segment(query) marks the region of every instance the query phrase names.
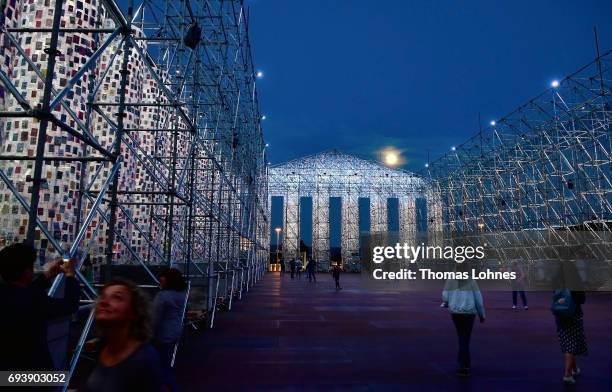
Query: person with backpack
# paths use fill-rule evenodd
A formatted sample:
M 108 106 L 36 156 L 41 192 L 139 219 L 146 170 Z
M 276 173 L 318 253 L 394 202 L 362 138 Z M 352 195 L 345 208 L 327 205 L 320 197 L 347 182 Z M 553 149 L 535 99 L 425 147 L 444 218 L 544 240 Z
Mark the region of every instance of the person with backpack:
M 484 324 L 485 318 L 485 310 L 482 297 L 477 284 L 472 278 L 466 279 L 451 279 L 446 282 L 442 295 L 443 305 L 448 308 L 457 333 L 459 346 L 458 357 L 458 367 L 457 376 L 462 377 L 469 377 L 471 368 L 470 343 L 472 331 L 476 315 L 478 315 L 480 322 Z
M 556 290 L 553 295 L 553 301 L 551 309 L 554 315 L 560 346 L 564 356 L 565 363 L 563 381 L 566 384 L 572 385 L 576 383 L 575 377 L 580 375 L 581 372 L 577 365 L 576 356 L 584 356 L 588 355 L 588 349 L 584 329 L 582 305 L 585 303 L 586 296 L 584 291 L 572 291 L 568 289 Z

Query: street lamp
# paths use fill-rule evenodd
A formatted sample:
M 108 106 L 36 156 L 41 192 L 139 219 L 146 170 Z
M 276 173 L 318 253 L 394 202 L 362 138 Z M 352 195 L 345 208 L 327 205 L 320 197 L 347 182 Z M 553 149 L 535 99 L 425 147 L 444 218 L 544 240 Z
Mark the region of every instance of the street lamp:
M 279 235 L 281 231 L 281 229 L 282 228 L 279 227 L 275 228 L 276 234 L 276 256 L 277 265 L 279 262 Z

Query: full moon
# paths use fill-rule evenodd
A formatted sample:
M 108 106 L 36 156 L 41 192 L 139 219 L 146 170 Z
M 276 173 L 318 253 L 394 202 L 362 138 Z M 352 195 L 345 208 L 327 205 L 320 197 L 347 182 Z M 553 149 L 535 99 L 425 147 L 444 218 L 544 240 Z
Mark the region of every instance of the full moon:
M 399 157 L 397 153 L 395 152 L 387 152 L 384 157 L 385 163 L 388 165 L 392 166 L 397 165 L 399 161 Z

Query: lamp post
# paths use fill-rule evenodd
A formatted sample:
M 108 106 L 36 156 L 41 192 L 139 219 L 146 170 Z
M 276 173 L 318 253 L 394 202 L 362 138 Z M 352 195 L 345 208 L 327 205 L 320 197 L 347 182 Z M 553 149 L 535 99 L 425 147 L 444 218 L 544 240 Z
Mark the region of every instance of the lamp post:
M 275 228 L 276 234 L 276 256 L 277 265 L 279 262 L 279 235 L 281 231 L 281 229 L 282 228 L 279 227 Z

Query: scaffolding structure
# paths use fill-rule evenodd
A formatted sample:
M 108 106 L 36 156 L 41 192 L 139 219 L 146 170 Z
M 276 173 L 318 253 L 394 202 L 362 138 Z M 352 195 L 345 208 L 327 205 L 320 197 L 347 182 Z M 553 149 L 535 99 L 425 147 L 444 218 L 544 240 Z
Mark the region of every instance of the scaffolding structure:
M 182 269 L 191 282 L 192 292 L 200 288 L 202 301 L 212 327 L 219 298 L 231 309 L 232 299 L 241 297 L 265 272 L 269 248 L 267 164 L 249 36 L 247 10 L 242 0 L 129 0 L 122 6 L 113 0 L 11 0 L 3 2 L 0 59 L 0 161 L 2 225 L 0 236 L 3 244 L 24 240 L 37 247 L 42 262 L 63 256 L 78 259 L 77 276 L 89 301 L 95 299 L 97 284 L 111 279 L 115 265 L 137 265 L 149 280 L 138 283 L 158 285 L 153 266 L 172 266 Z M 71 375 L 94 317 L 91 310 L 69 366 Z M 59 276 L 48 294 L 54 296 L 62 281 Z M 93 280 L 83 272 L 91 266 L 95 273 Z
M 432 181 L 432 191 L 441 202 L 439 235 L 449 241 L 459 238 L 478 244 L 487 243 L 501 262 L 513 260 L 535 261 L 569 259 L 612 261 L 612 111 L 612 51 L 608 51 L 563 80 L 553 83 L 551 87 L 504 117 L 493 122 L 464 143 L 428 165 L 423 175 Z
M 428 198 L 431 194 L 429 182 L 414 174 L 403 170 L 389 168 L 377 162 L 366 160 L 335 150 L 331 150 L 269 167 L 269 197 L 277 196 L 284 198 L 283 241 L 283 254 L 286 259 L 296 258 L 299 252 L 300 234 L 300 203 L 302 197 L 312 197 L 312 256 L 323 269 L 330 263 L 330 222 L 329 217 L 330 197 L 341 197 L 341 243 L 342 261 L 344 265 L 358 264 L 360 260 L 359 198 L 369 198 L 370 234 L 388 232 L 388 199 L 397 197 L 399 205 L 399 235 L 405 242 L 414 243 L 416 238 L 417 216 L 416 198 L 423 198 L 427 200 L 429 208 L 433 208 Z

